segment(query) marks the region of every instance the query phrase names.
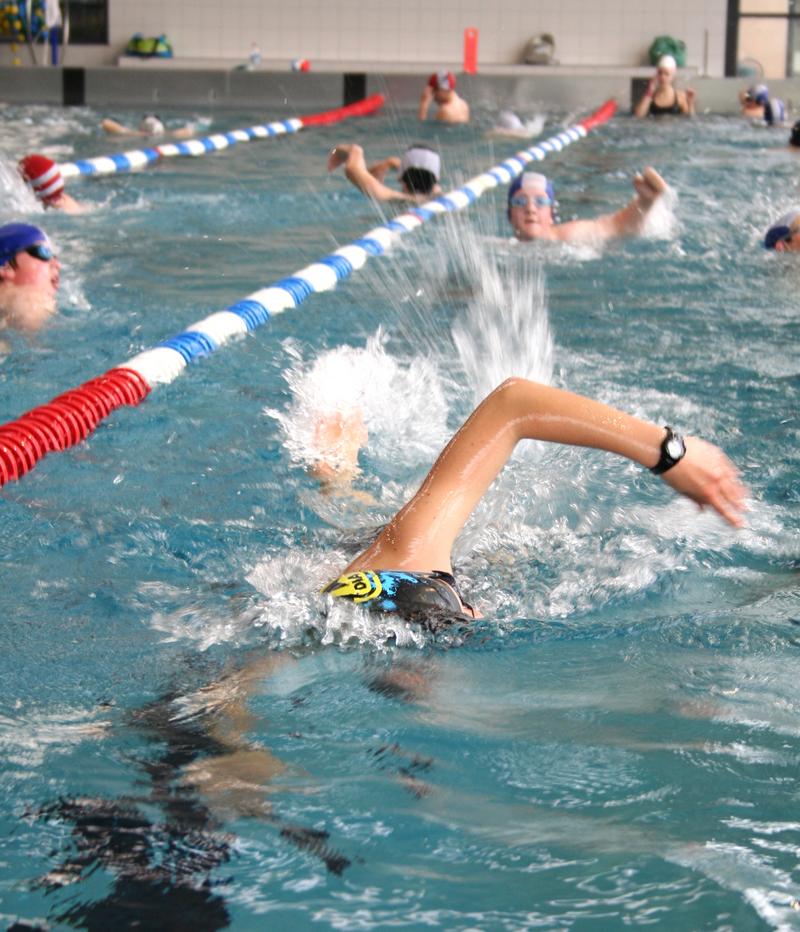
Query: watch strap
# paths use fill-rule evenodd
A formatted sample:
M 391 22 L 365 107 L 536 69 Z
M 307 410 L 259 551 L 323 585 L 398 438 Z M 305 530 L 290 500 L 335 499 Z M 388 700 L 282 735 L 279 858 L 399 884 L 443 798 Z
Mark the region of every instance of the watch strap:
M 685 443 L 682 436 L 669 425 L 665 425 L 664 429 L 666 432 L 660 447 L 660 454 L 658 462 L 649 470 L 656 475 L 661 475 L 677 464 L 684 457 L 686 450 Z M 676 440 L 679 447 L 679 452 L 677 456 L 669 450 L 671 446 L 674 450 Z

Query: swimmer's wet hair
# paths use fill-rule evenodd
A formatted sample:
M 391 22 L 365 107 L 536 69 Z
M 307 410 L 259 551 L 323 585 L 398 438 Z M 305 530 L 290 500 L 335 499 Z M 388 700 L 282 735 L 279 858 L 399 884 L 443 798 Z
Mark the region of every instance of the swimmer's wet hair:
M 426 195 L 431 193 L 437 183 L 437 178 L 433 173 L 425 169 L 420 168 L 408 167 L 400 177 L 400 181 L 407 187 L 409 193 Z
M 415 143 L 406 150 L 401 158 L 400 171 L 400 180 L 412 194 L 428 195 L 432 192 L 434 187 L 439 180 L 441 171 L 441 160 L 438 152 L 431 147 L 421 143 Z

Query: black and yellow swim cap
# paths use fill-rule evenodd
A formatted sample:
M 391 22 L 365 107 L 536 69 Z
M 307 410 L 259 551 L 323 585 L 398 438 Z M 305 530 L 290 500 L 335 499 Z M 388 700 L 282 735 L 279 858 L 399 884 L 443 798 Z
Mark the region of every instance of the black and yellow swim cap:
M 461 619 L 469 617 L 465 613 L 460 599 L 448 574 L 378 570 L 374 571 L 365 570 L 342 575 L 323 588 L 323 594 L 361 604 L 373 612 L 386 613 L 397 613 L 411 620 L 419 620 L 427 615 L 448 616 Z

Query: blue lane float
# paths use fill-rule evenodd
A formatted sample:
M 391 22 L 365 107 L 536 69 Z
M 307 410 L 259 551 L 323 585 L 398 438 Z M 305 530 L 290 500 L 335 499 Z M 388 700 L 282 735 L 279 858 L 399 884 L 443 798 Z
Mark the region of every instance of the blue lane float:
M 164 158 L 179 157 L 198 157 L 211 152 L 221 151 L 242 142 L 272 138 L 283 135 L 296 133 L 308 127 L 333 123 L 357 116 L 365 116 L 375 112 L 383 106 L 385 99 L 382 94 L 375 94 L 356 103 L 313 114 L 295 117 L 180 142 L 163 144 L 115 154 L 59 164 L 57 168 L 65 180 L 82 176 L 93 176 L 138 170 L 153 166 Z
M 271 316 L 296 307 L 316 292 L 329 291 L 372 258 L 386 252 L 396 240 L 439 214 L 464 209 L 489 189 L 511 182 L 530 162 L 544 160 L 548 153 L 560 151 L 566 146 L 585 137 L 591 129 L 610 120 L 616 109 L 615 101 L 608 101 L 589 117 L 557 135 L 520 152 L 450 192 L 406 212 L 312 264 L 191 325 L 186 330 L 54 400 L 0 426 L 0 486 L 25 474 L 48 452 L 65 449 L 84 439 L 110 412 L 123 404 L 139 404 L 155 386 L 173 381 L 192 362 L 209 355 L 234 338 L 243 336 L 269 321 Z

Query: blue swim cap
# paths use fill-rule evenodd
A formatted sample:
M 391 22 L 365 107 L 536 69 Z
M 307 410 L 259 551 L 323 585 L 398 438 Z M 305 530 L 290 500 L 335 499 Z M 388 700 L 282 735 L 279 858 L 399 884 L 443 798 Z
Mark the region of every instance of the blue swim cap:
M 507 206 L 507 215 L 510 221 L 511 215 L 511 199 L 522 189 L 531 186 L 544 187 L 546 193 L 553 203 L 551 208 L 553 221 L 559 223 L 558 210 L 558 204 L 555 198 L 554 189 L 552 183 L 543 174 L 536 172 L 524 172 L 513 180 L 509 188 Z
M 779 241 L 783 241 L 792 234 L 792 224 L 796 223 L 800 218 L 800 208 L 795 208 L 782 216 L 770 227 L 765 236 L 764 245 L 765 249 L 774 249 Z
M 767 86 L 762 84 L 750 86 L 746 93 L 747 98 L 760 105 L 765 104 L 769 97 L 769 91 Z
M 511 200 L 520 190 L 523 186 L 527 187 L 533 184 L 541 185 L 542 180 L 544 182 L 543 186 L 548 196 L 555 202 L 555 197 L 552 183 L 542 173 L 523 172 L 511 183 L 508 193 L 508 206 L 511 207 Z
M 0 226 L 0 266 L 5 264 L 23 250 L 38 243 L 49 243 L 46 234 L 36 226 L 22 223 L 11 223 Z

